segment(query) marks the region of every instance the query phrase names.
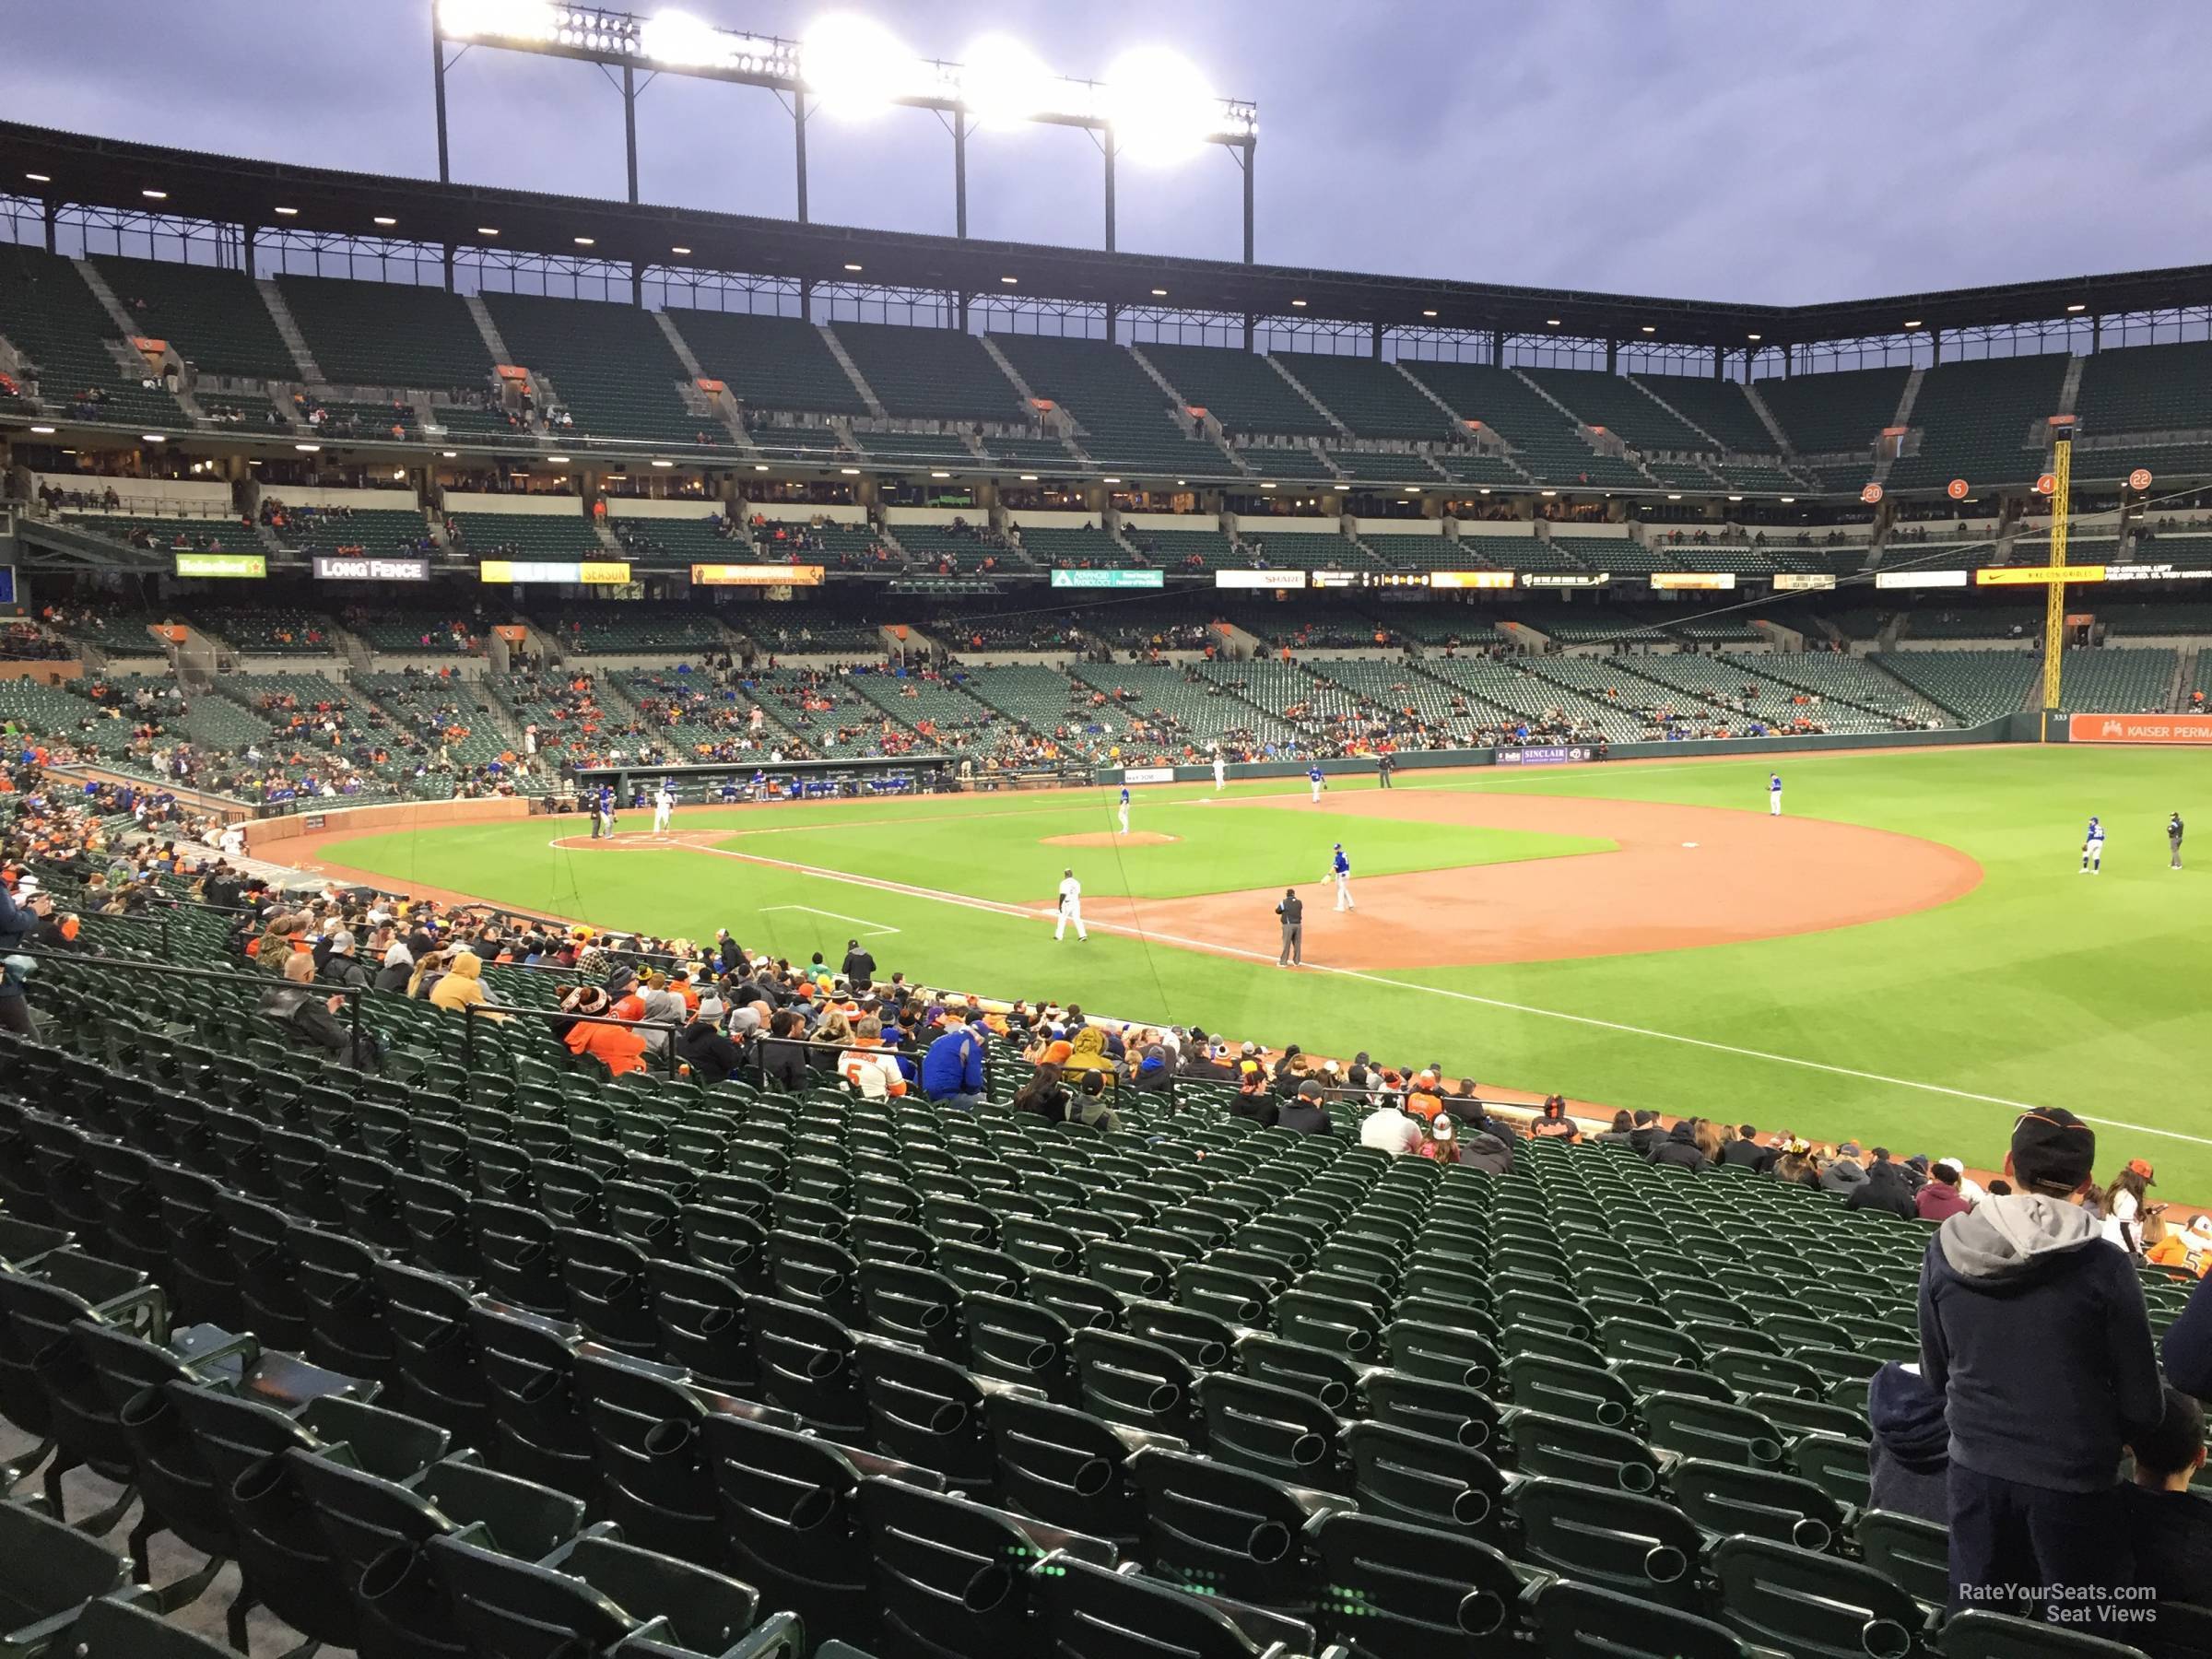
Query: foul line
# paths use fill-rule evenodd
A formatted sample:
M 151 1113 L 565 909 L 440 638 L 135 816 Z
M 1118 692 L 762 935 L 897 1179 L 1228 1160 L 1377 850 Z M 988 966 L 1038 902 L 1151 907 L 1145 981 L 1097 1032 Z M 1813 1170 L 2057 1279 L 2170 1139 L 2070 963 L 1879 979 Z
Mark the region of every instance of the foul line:
M 891 935 L 900 933 L 900 928 L 865 919 L 805 905 L 790 904 L 761 907 L 758 907 L 759 914 L 773 912 L 799 912 L 830 919 L 844 921 L 856 926 L 865 933 Z
M 1355 970 L 1308 961 L 1302 969 L 1403 991 L 1412 991 L 1517 1014 L 1553 1019 L 1589 1028 L 1681 1044 L 1709 1051 L 2024 1112 L 2041 1109 L 2034 1103 L 1721 1042 L 1595 1017 L 1575 1014 Z M 868 888 L 1019 919 L 1042 920 L 1055 915 L 1053 907 L 1031 908 L 725 849 L 694 847 L 688 850 Z M 1164 942 L 1204 952 L 1265 962 L 1277 960 L 1265 952 L 1213 941 L 1191 939 L 1100 920 L 1088 924 L 1096 931 Z M 2085 1122 L 2210 1147 L 2212 1138 L 2082 1113 Z

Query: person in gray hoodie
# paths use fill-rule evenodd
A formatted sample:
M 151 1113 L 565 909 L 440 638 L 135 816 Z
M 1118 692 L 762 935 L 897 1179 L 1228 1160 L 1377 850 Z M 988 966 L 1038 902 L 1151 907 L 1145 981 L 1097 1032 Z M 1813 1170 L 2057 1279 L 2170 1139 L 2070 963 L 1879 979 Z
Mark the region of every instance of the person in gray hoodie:
M 1862 1149 L 1856 1142 L 1847 1141 L 1838 1147 L 1836 1156 L 1824 1166 L 1818 1177 L 1820 1186 L 1827 1191 L 1847 1197 L 1869 1179 L 1862 1159 Z
M 2164 1392 L 2137 1274 L 2125 1254 L 2105 1243 L 2099 1220 L 2077 1202 L 2094 1169 L 2095 1133 L 2069 1111 L 2053 1109 L 2025 1113 L 2015 1124 L 2005 1173 L 2017 1189 L 1945 1220 L 1926 1249 L 1919 1288 L 1920 1369 L 1930 1389 L 1943 1400 L 1948 1431 L 1949 1606 L 2018 1614 L 2047 1607 L 2070 1622 L 2101 1629 L 2104 1617 L 2127 1605 L 2113 1594 L 2133 1580 L 2118 1476 L 2124 1446 L 2136 1434 L 2157 1429 L 2164 1411 Z

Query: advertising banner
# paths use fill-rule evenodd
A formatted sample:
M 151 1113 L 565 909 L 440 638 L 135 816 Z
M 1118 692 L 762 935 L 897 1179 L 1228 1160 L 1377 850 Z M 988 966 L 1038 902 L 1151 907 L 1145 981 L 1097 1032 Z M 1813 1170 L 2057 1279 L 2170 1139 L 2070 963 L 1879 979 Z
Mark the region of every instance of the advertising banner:
M 486 560 L 479 567 L 482 582 L 492 584 L 553 583 L 620 584 L 630 582 L 630 564 L 623 561 L 519 561 Z
M 312 559 L 315 579 L 384 582 L 425 582 L 429 578 L 429 559 L 411 558 L 384 558 L 316 555 Z
M 266 576 L 266 558 L 263 555 L 180 552 L 174 555 L 174 574 L 180 577 L 262 579 Z
M 818 586 L 825 582 L 825 567 L 818 565 L 695 564 L 690 567 L 690 582 L 695 585 L 747 587 Z
M 1963 570 L 1901 570 L 1898 571 L 1877 571 L 1874 584 L 1878 589 L 1920 588 L 1963 588 L 1969 585 L 1969 572 Z
M 1777 572 L 1772 579 L 1772 586 L 1777 591 L 1826 591 L 1837 587 L 1837 577 L 1830 573 Z
M 1984 568 L 1974 571 L 1975 585 L 1980 586 L 2050 585 L 2054 582 L 2074 583 L 2091 583 L 2104 582 L 2106 573 L 2103 565 L 2069 565 L 2058 567 L 2039 566 Z
M 1125 771 L 1124 776 L 1125 783 L 1142 784 L 1173 782 L 1174 779 L 1173 768 L 1132 768 Z
M 1051 573 L 1051 587 L 1058 589 L 1096 588 L 1160 588 L 1164 586 L 1164 573 L 1158 569 L 1071 569 L 1054 568 Z
M 1731 591 L 1736 586 L 1736 573 L 1725 571 L 1688 571 L 1684 572 L 1654 572 L 1648 577 L 1651 589 L 1664 591 Z
M 1301 570 L 1216 570 L 1215 584 L 1218 589 L 1286 591 L 1303 590 L 1307 585 L 1306 572 Z
M 1527 765 L 1566 763 L 1591 760 L 1593 752 L 1589 747 L 1581 746 L 1502 747 L 1496 751 L 1496 763 Z
M 1577 589 L 1600 587 L 1610 583 L 1610 575 L 1605 572 L 1587 572 L 1538 571 L 1519 573 L 1519 583 L 1525 588 Z
M 2076 714 L 2069 715 L 2069 742 L 2212 747 L 2212 714 Z
M 2108 582 L 2155 581 L 2188 581 L 2212 579 L 2212 568 L 2199 569 L 2178 569 L 2169 564 L 2126 564 L 2104 566 L 2104 580 Z
M 1429 585 L 1435 589 L 1465 589 L 1487 590 L 1510 589 L 1514 585 L 1514 572 L 1506 571 L 1432 571 L 1428 573 Z

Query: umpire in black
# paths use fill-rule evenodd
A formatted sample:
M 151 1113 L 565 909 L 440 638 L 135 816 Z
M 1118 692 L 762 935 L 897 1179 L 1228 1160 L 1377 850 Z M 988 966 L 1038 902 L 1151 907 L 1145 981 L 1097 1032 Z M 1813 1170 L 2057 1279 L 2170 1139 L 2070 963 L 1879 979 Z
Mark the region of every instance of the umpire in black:
M 1393 776 L 1396 764 L 1392 754 L 1386 751 L 1378 755 L 1376 763 L 1380 789 L 1389 789 L 1393 787 Z
M 2184 825 L 2181 815 L 2176 811 L 2171 815 L 2167 830 L 2171 853 L 2171 869 L 2182 870 L 2182 851 L 2184 830 Z
M 1303 904 L 1293 888 L 1287 888 L 1285 897 L 1275 908 L 1281 924 L 1281 948 L 1278 966 L 1302 966 L 1302 924 Z

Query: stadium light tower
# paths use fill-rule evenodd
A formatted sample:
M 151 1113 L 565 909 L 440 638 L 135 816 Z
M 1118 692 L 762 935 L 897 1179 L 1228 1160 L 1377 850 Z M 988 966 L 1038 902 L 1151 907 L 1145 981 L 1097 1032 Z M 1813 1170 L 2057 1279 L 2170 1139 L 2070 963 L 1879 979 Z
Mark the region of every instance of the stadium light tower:
M 1170 164 L 1216 144 L 1228 149 L 1242 170 L 1243 263 L 1254 260 L 1253 175 L 1257 134 L 1256 105 L 1214 93 L 1200 70 L 1164 47 L 1133 50 L 1100 81 L 1058 75 L 1016 41 L 986 36 L 959 63 L 913 54 L 884 24 L 856 14 L 826 15 L 798 41 L 725 29 L 677 10 L 649 16 L 548 0 L 433 0 L 432 18 L 439 178 L 451 182 L 445 75 L 474 46 L 570 58 L 599 65 L 623 97 L 629 201 L 639 202 L 635 109 L 637 97 L 660 74 L 677 74 L 764 88 L 775 93 L 794 119 L 797 219 L 808 222 L 806 128 L 812 113 L 856 119 L 900 106 L 936 112 L 954 139 L 956 235 L 967 237 L 966 142 L 978 129 L 1039 124 L 1078 127 L 1091 134 L 1104 159 L 1106 249 L 1115 247 L 1115 159 Z

